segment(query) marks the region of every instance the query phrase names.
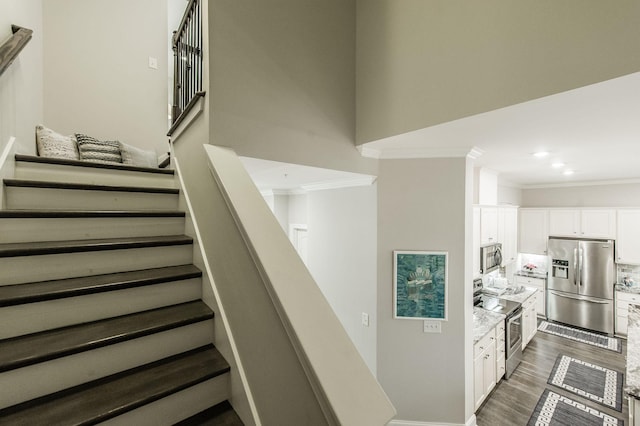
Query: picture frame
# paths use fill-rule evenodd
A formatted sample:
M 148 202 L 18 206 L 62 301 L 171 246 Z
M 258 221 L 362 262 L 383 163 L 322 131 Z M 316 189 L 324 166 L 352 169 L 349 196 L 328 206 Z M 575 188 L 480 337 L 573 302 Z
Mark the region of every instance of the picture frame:
M 395 319 L 439 320 L 446 321 L 448 317 L 448 252 L 436 251 L 410 251 L 396 250 L 392 253 L 394 258 L 393 279 L 393 314 Z

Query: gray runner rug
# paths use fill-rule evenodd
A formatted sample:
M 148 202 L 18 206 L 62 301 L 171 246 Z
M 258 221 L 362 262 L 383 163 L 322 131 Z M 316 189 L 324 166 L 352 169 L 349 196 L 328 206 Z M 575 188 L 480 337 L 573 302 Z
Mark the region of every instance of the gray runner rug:
M 622 352 L 622 347 L 620 339 L 611 337 L 554 323 L 550 323 L 546 321 L 542 321 L 537 329 L 550 334 L 561 336 L 576 341 L 588 344 L 620 353 Z
M 549 390 L 545 389 L 536 406 L 526 426 L 529 426 L 619 426 L 624 426 L 624 421 L 578 402 Z
M 593 364 L 560 354 L 557 358 L 548 380 L 548 383 L 612 409 L 622 412 L 623 394 L 623 373 Z

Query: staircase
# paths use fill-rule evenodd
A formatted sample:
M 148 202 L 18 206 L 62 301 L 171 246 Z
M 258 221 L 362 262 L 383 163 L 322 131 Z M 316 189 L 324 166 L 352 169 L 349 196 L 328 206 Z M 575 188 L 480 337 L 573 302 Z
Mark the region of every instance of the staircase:
M 213 344 L 213 312 L 202 300 L 201 271 L 192 264 L 193 240 L 185 234 L 185 213 L 177 211 L 179 194 L 172 171 L 15 155 L 15 177 L 3 180 L 5 207 L 0 213 L 0 425 L 55 425 L 108 423 L 126 425 L 243 425 L 229 403 L 229 366 Z

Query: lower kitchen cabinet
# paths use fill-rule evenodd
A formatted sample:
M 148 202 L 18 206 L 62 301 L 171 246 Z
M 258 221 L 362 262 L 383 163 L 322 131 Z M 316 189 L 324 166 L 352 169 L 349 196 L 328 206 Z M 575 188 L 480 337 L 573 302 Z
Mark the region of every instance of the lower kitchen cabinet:
M 518 275 L 515 275 L 515 283 L 518 285 L 522 285 L 535 288 L 539 291 L 536 294 L 536 311 L 537 315 L 546 318 L 546 306 L 545 302 L 546 288 L 546 279 L 542 278 L 536 278 Z
M 523 337 L 522 348 L 524 350 L 526 346 L 534 336 L 537 331 L 537 298 L 541 296 L 537 291 L 522 303 L 522 339 Z
M 474 410 L 477 410 L 496 385 L 496 331 L 495 327 L 479 341 L 474 346 Z
M 506 372 L 506 352 L 505 323 L 506 322 L 502 321 L 495 327 L 496 339 L 496 383 L 498 383 L 504 376 Z
M 615 296 L 616 313 L 615 324 L 615 333 L 621 335 L 627 336 L 628 316 L 628 308 L 629 304 L 635 304 L 640 305 L 640 294 L 616 291 Z

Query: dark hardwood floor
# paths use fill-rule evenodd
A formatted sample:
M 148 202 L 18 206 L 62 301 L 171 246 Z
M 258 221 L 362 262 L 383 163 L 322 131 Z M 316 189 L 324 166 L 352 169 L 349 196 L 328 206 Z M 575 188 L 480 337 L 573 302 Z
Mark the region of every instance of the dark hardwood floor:
M 604 367 L 619 371 L 626 375 L 626 341 L 622 338 L 622 354 L 538 331 L 523 353 L 523 360 L 509 380 L 502 380 L 496 387 L 489 397 L 476 413 L 478 426 L 522 426 L 526 425 L 536 405 L 538 400 L 545 388 L 566 396 L 598 410 L 623 420 L 625 425 L 629 425 L 627 398 L 624 398 L 622 412 L 618 412 L 546 383 L 559 353 Z

